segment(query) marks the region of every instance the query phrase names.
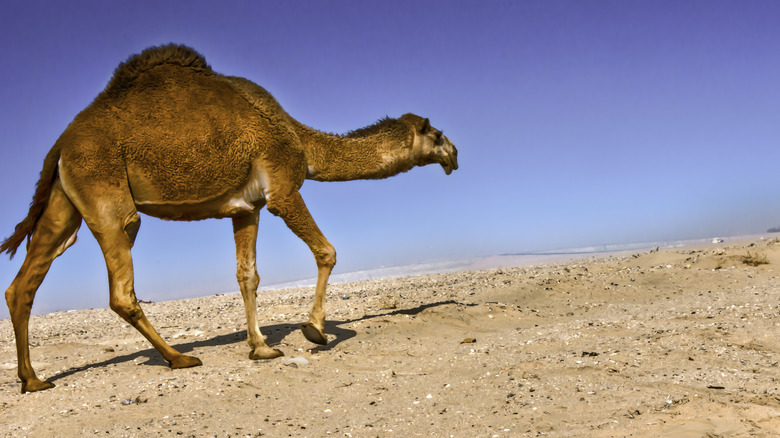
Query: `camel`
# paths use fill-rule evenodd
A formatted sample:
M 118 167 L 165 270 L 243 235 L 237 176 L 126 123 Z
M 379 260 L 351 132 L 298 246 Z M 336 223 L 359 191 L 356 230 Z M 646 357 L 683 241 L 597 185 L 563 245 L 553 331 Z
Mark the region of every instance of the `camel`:
M 27 217 L 16 226 L 14 233 L 0 245 L 0 251 L 12 256 L 26 238 L 27 252 L 20 270 L 5 294 L 15 335 L 22 393 L 52 388 L 53 382 L 39 380 L 31 364 L 28 343 L 28 324 L 34 297 L 53 260 L 75 242 L 82 219 L 96 239 L 104 255 L 109 280 L 110 308 L 135 328 L 152 344 L 173 369 L 202 365 L 199 359 L 181 353 L 166 343 L 146 317 L 134 293 L 131 249 L 140 227 L 140 213 L 168 220 L 194 220 L 231 217 L 236 248 L 238 281 L 245 308 L 250 359 L 272 359 L 284 353 L 267 345 L 257 323 L 256 296 L 259 279 L 256 267 L 256 245 L 259 212 L 264 206 L 307 244 L 314 256 L 318 271 L 314 299 L 307 322 L 300 327 L 306 339 L 317 344 L 327 344 L 324 307 L 328 278 L 336 262 L 336 251 L 317 226 L 298 191 L 305 180 L 332 181 L 387 178 L 417 166 L 439 163 L 447 175 L 458 168 L 456 146 L 424 118 L 413 114 L 381 119 L 376 124 L 341 135 L 319 132 L 290 117 L 266 90 L 247 79 L 215 73 L 200 54 L 185 45 L 154 46 L 120 63 L 105 89 L 71 122 L 47 154 Z

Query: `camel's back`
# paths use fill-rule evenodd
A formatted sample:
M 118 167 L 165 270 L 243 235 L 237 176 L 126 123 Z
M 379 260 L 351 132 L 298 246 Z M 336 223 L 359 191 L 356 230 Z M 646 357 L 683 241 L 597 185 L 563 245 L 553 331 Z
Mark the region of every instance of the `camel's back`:
M 275 148 L 287 134 L 274 121 L 274 113 L 263 114 L 237 90 L 230 78 L 214 73 L 197 53 L 179 46 L 150 49 L 120 65 L 106 89 L 80 117 L 86 120 L 87 129 L 97 129 L 108 138 L 94 154 L 121 155 L 135 197 L 154 203 L 188 203 L 217 198 L 246 183 L 253 160 Z

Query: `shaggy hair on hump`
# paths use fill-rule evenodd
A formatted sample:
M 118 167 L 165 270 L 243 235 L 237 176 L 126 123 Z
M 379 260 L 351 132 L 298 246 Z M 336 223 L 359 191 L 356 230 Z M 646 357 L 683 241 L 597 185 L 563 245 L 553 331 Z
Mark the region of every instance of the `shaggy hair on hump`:
M 194 50 L 186 46 L 174 44 L 150 47 L 139 54 L 132 55 L 117 67 L 105 90 L 108 95 L 113 97 L 118 95 L 132 86 L 133 81 L 143 73 L 161 65 L 168 64 L 188 68 L 207 75 L 214 75 L 215 73 L 207 63 L 204 57 Z

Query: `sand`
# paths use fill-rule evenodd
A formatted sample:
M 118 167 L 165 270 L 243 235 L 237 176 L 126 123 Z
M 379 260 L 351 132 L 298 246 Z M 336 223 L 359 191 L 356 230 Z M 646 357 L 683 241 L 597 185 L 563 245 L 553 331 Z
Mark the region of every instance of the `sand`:
M 297 329 L 311 304 L 311 288 L 262 292 L 259 298 L 259 321 L 269 343 L 286 352 L 284 360 L 249 361 L 241 297 L 234 294 L 143 305 L 150 320 L 175 347 L 203 359 L 201 367 L 173 371 L 136 331 L 106 309 L 64 312 L 33 317 L 30 326 L 33 362 L 40 375 L 57 384 L 52 390 L 22 395 L 16 373 L 13 333 L 9 319 L 0 320 L 0 405 L 3 436 L 72 436 L 365 437 L 678 436 L 683 437 L 780 436 L 780 242 L 776 238 L 655 251 L 617 257 L 593 258 L 541 266 L 519 267 L 334 285 L 328 290 L 329 346 L 313 349 Z

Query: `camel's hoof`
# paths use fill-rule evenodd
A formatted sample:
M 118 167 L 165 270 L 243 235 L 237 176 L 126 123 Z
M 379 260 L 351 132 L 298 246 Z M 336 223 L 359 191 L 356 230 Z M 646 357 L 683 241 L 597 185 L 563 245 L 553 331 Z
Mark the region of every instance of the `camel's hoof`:
M 268 359 L 272 359 L 285 355 L 281 350 L 271 348 L 267 346 L 264 346 L 253 349 L 249 354 L 249 358 L 253 360 Z
M 170 362 L 170 368 L 173 369 L 186 368 L 190 367 L 199 366 L 203 364 L 198 358 L 186 355 L 182 355 Z
M 306 339 L 314 343 L 321 345 L 326 345 L 328 341 L 323 330 L 313 324 L 313 323 L 309 322 L 301 325 L 301 329 Z
M 40 391 L 52 388 L 56 385 L 48 381 L 42 381 L 38 379 L 35 379 L 28 382 L 23 382 L 21 390 L 22 393 Z

